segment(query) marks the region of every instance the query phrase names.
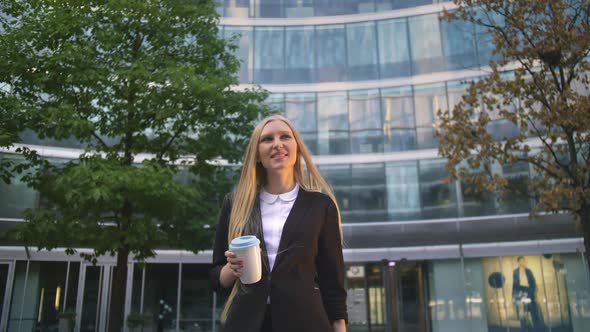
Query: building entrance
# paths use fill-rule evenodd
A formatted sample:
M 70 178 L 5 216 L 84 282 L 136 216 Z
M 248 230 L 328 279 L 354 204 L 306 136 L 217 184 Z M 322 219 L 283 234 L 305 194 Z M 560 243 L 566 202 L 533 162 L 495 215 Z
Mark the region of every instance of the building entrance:
M 14 264 L 10 262 L 0 262 L 0 331 L 5 331 L 7 327 L 8 317 L 8 310 L 10 303 L 10 291 L 12 288 L 12 282 L 14 271 Z
M 389 318 L 387 325 L 387 332 L 429 332 L 427 303 L 426 299 L 425 264 L 422 262 L 399 261 L 401 262 L 390 262 L 385 266 L 386 281 L 387 305 Z
M 78 293 L 76 308 L 76 312 L 82 314 L 76 316 L 76 332 L 92 332 L 90 331 L 101 332 L 107 330 L 108 316 L 108 311 L 110 300 L 110 291 L 114 266 L 113 264 L 98 264 L 94 266 L 87 263 L 83 263 L 80 270 L 80 289 Z

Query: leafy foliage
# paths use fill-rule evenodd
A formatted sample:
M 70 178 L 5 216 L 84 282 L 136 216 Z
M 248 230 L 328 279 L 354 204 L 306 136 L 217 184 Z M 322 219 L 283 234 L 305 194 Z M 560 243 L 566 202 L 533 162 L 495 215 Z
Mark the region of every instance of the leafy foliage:
M 440 141 L 439 151 L 448 161 L 448 167 L 453 177 L 460 178 L 482 190 L 495 191 L 502 195 L 510 195 L 512 187 L 510 181 L 493 170 L 495 165 L 525 163 L 532 166 L 533 175 L 527 183 L 528 195 L 538 203 L 532 213 L 541 211 L 570 212 L 583 226 L 587 249 L 590 241 L 590 95 L 589 82 L 590 22 L 588 1 L 576 0 L 505 1 L 495 0 L 471 1 L 454 1 L 458 7 L 456 11 L 446 13 L 446 19 L 468 20 L 488 29 L 495 46 L 495 55 L 489 65 L 490 75 L 472 83 L 462 101 L 451 111 L 439 112 L 440 120 L 438 136 Z M 495 135 L 490 129 L 497 122 L 514 129 L 502 135 Z
M 19 165 L 5 164 L 0 175 L 7 182 L 13 171 L 25 173 L 21 179 L 41 193 L 41 208 L 26 211 L 27 222 L 13 232 L 15 238 L 46 249 L 65 247 L 70 254 L 78 247 L 93 248 L 93 253 L 82 255 L 93 262 L 102 254 L 118 255 L 114 277 L 110 321 L 121 326 L 127 256 L 132 253 L 140 262 L 160 247 L 184 248 L 196 251 L 210 246 L 212 223 L 222 194 L 230 189 L 232 169 L 214 165 L 220 159 L 234 163 L 240 159 L 254 121 L 269 112 L 262 104 L 267 94 L 258 87 L 238 89 L 237 73 L 240 63 L 235 57 L 235 39 L 228 41 L 219 38 L 218 21 L 214 2 L 209 0 L 53 0 L 35 1 L 7 0 L 0 4 L 0 84 L 2 88 L 0 145 L 9 146 L 16 141 L 16 133 L 26 128 L 32 131 L 41 139 L 61 140 L 74 138 L 87 146 L 77 158 L 52 165 L 35 150 L 25 147 L 17 149 L 28 162 Z M 188 171 L 191 175 L 187 181 L 179 182 L 178 177 Z
M 0 65 L 0 82 L 10 85 L 3 99 L 3 119 L 18 118 L 41 138 L 64 139 L 74 137 L 88 146 L 78 159 L 66 162 L 62 167 L 52 167 L 40 161 L 35 151 L 20 149 L 31 163 L 20 169 L 33 166 L 38 172 L 24 178 L 40 191 L 48 208 L 27 212 L 28 223 L 19 235 L 24 240 L 49 248 L 67 244 L 94 247 L 98 256 L 127 245 L 139 258 L 149 257 L 156 246 L 170 245 L 196 249 L 209 244 L 192 241 L 179 242 L 185 235 L 203 233 L 202 224 L 209 224 L 211 215 L 206 209 L 216 179 L 222 179 L 227 170 L 220 169 L 208 162 L 220 158 L 233 162 L 239 159 L 252 123 L 265 109 L 259 106 L 266 94 L 258 88 L 236 91 L 239 63 L 232 53 L 236 46 L 218 38 L 217 19 L 212 1 L 4 1 L 3 8 Z M 191 186 L 179 185 L 173 178 L 181 166 L 197 176 Z M 135 159 L 143 159 L 141 166 L 133 166 Z

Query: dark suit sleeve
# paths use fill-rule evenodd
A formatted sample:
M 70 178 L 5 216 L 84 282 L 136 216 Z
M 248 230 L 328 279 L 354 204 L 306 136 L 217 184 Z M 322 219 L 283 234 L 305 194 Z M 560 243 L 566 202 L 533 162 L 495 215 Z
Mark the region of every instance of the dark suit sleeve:
M 330 198 L 327 208 L 326 217 L 320 236 L 318 246 L 318 255 L 316 261 L 316 266 L 318 273 L 318 282 L 323 302 L 330 322 L 341 319 L 348 320 L 346 304 L 346 291 L 344 285 L 344 266 L 340 230 L 338 223 L 338 213 L 335 205 Z
M 513 271 L 513 284 L 512 293 L 513 299 L 516 299 L 518 295 L 519 287 L 519 274 L 518 267 L 517 269 Z
M 526 271 L 527 276 L 529 284 L 529 287 L 534 291 L 536 291 L 537 286 L 536 284 L 536 280 L 531 270 L 527 268 Z
M 210 281 L 212 289 L 219 294 L 223 296 L 229 295 L 231 288 L 224 288 L 220 283 L 220 274 L 221 270 L 226 263 L 226 258 L 224 254 L 228 247 L 228 241 L 227 241 L 229 225 L 229 218 L 231 210 L 231 204 L 230 193 L 225 197 L 216 229 L 215 241 L 213 250 L 212 267 L 210 271 Z

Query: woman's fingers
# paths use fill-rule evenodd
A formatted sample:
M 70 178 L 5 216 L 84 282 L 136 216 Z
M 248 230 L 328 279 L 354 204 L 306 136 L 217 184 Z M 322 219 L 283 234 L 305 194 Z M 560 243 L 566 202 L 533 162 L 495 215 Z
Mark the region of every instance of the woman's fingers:
M 225 255 L 230 268 L 231 269 L 233 274 L 237 277 L 241 277 L 242 276 L 243 266 L 243 262 L 241 259 L 237 258 L 235 254 L 229 250 L 225 252 Z

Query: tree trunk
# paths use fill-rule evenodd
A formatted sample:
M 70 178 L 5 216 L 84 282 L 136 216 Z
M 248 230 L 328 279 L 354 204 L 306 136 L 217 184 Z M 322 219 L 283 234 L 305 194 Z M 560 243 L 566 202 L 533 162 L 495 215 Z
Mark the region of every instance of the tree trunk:
M 110 332 L 121 332 L 124 325 L 124 307 L 126 291 L 126 286 L 128 270 L 127 265 L 129 251 L 126 247 L 118 250 L 117 255 L 117 264 L 114 269 L 112 281 L 110 301 L 109 309 L 108 330 Z

